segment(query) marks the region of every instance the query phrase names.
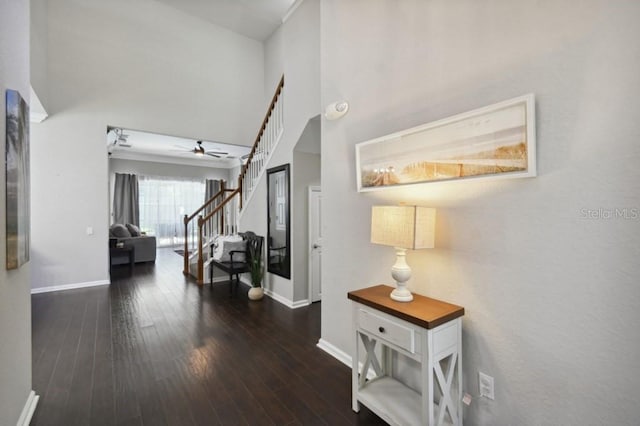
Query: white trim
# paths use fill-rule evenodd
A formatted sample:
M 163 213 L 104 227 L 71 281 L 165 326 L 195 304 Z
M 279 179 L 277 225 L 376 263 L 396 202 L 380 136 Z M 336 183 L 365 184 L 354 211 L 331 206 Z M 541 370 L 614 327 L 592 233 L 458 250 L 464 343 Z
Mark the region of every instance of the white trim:
M 264 289 L 264 294 L 269 297 L 278 302 L 290 308 L 292 307 L 292 301 L 278 294 L 273 292 L 272 290 L 265 288 Z
M 105 285 L 109 285 L 111 284 L 110 280 L 99 280 L 88 282 L 78 283 L 62 285 L 52 286 L 37 287 L 31 289 L 31 294 L 45 293 L 47 292 L 62 291 L 83 288 Z
M 316 346 L 335 358 L 339 361 L 346 365 L 349 369 L 353 368 L 352 360 L 352 356 L 343 351 L 332 344 L 321 338 L 318 342 Z M 370 368 L 367 374 L 367 378 L 371 380 L 371 379 L 375 378 L 375 372 Z M 361 361 L 359 364 L 359 371 L 361 371 L 363 366 Z
M 26 401 L 17 423 L 17 426 L 29 426 L 31 420 L 36 408 L 37 404 L 39 400 L 39 395 L 35 395 L 35 391 L 31 390 Z
M 302 4 L 304 0 L 296 0 L 289 8 L 286 13 L 284 17 L 282 19 L 282 24 L 286 23 L 288 19 L 292 16 L 296 9 Z
M 304 300 L 295 301 L 292 303 L 291 308 L 294 309 L 300 308 L 303 307 L 308 306 L 312 303 L 308 300 L 310 299 L 302 299 Z
M 313 303 L 312 275 L 313 273 L 311 266 L 312 262 L 311 255 L 313 248 L 314 241 L 313 243 L 308 237 L 308 253 L 307 262 L 308 288 L 309 302 Z M 312 185 L 308 187 L 307 198 L 308 217 L 307 226 L 307 236 L 309 236 L 313 225 L 312 223 L 311 200 L 312 194 L 315 192 L 320 192 L 322 195 L 321 186 L 317 185 Z M 322 301 L 322 295 L 320 291 L 320 299 L 317 301 Z
M 347 366 L 351 369 L 352 367 L 352 357 L 348 354 L 327 341 L 321 338 L 318 342 L 316 346 L 329 354 Z
M 269 289 L 264 288 L 264 294 L 276 301 L 286 306 L 291 309 L 295 309 L 303 307 L 308 306 L 310 303 L 308 299 L 304 299 L 299 301 L 292 301 L 276 293 Z
M 310 304 L 309 300 L 307 299 L 296 301 L 295 302 L 288 299 L 275 293 L 269 289 L 263 288 L 264 294 L 267 296 L 291 309 L 295 309 L 307 306 Z M 243 276 L 239 279 L 241 283 L 249 287 L 252 287 L 251 283 Z

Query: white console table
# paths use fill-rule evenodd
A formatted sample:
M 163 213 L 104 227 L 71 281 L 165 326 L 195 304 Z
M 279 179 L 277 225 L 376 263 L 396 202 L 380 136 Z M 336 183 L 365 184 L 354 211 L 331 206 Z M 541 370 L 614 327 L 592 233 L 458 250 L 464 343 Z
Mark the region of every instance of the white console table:
M 352 409 L 358 413 L 361 402 L 391 425 L 426 425 L 430 426 L 447 424 L 462 425 L 461 321 L 464 311 L 462 307 L 415 294 L 413 302 L 397 302 L 388 297 L 393 288 L 384 284 L 347 293 L 348 298 L 353 301 L 353 322 L 356 352 L 353 358 L 352 381 Z M 393 352 L 399 353 L 420 363 L 420 376 L 421 392 L 411 389 L 393 375 Z M 359 364 L 361 346 L 366 351 L 365 358 L 360 371 Z M 378 342 L 381 347 L 379 361 L 375 349 Z

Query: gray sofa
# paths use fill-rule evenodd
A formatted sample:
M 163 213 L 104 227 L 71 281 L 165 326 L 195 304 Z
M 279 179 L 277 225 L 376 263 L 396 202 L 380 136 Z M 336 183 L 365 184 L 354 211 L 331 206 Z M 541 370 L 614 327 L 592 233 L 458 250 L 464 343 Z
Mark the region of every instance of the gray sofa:
M 156 256 L 156 240 L 155 236 L 142 235 L 138 229 L 133 225 L 129 224 L 125 225 L 121 224 L 113 224 L 110 228 L 109 232 L 110 240 L 110 244 L 116 244 L 122 242 L 125 247 L 134 247 L 134 263 L 145 262 L 155 262 Z

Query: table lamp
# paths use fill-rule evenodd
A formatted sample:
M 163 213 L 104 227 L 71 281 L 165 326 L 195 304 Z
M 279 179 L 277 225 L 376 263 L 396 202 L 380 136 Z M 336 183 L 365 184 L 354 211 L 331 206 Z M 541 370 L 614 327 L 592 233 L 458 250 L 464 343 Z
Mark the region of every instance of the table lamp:
M 396 287 L 390 295 L 391 299 L 401 302 L 410 302 L 413 298 L 411 292 L 407 289 L 406 285 L 411 276 L 411 269 L 406 262 L 406 249 L 413 249 L 434 248 L 435 222 L 436 212 L 434 208 L 414 206 L 372 206 L 371 243 L 392 246 L 396 248 L 396 262 L 391 269 L 391 274 L 396 282 Z

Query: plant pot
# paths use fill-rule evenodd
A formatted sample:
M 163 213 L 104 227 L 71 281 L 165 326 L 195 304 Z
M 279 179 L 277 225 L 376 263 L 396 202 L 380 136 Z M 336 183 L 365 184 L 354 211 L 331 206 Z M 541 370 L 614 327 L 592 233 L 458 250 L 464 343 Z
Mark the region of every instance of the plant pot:
M 261 300 L 264 296 L 264 292 L 262 288 L 263 287 L 251 287 L 248 292 L 248 298 L 251 300 Z

